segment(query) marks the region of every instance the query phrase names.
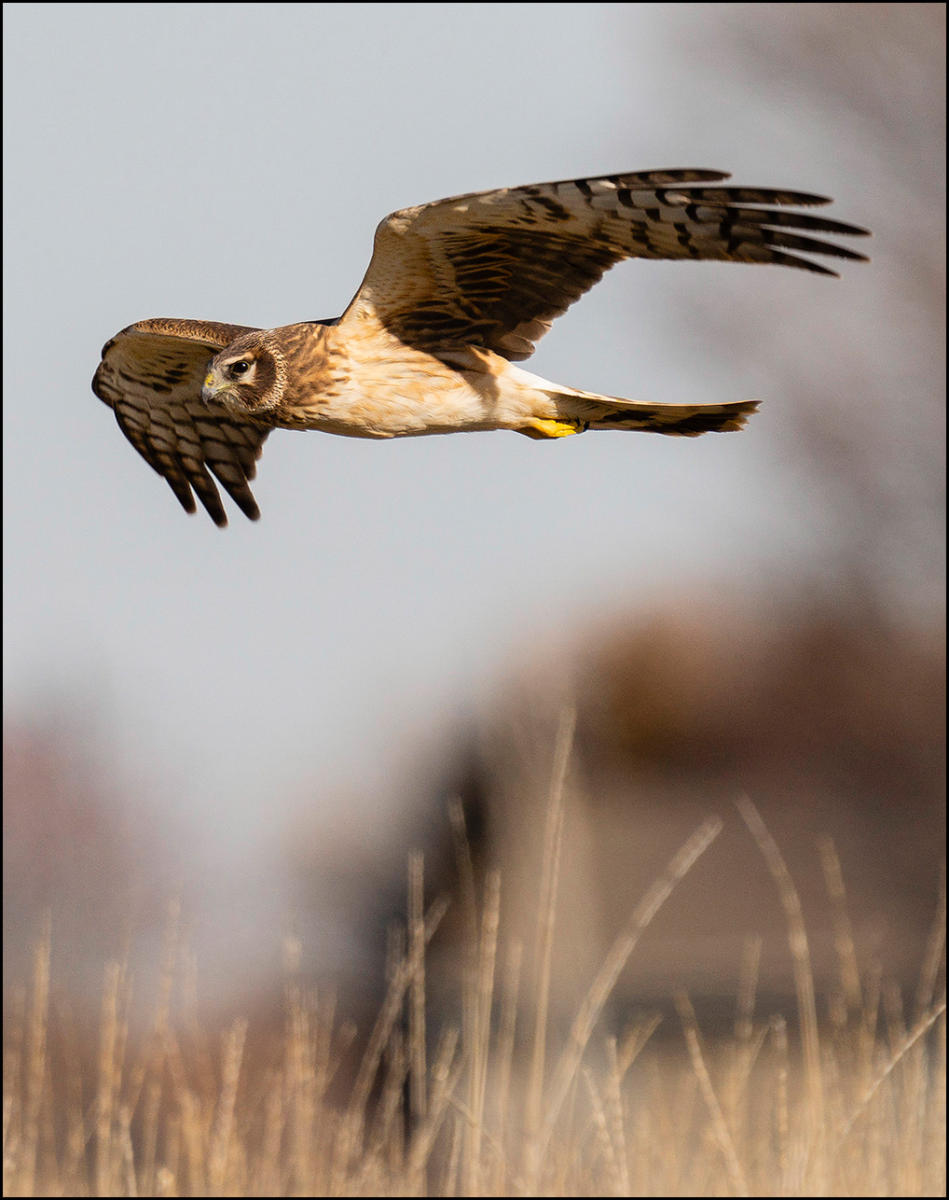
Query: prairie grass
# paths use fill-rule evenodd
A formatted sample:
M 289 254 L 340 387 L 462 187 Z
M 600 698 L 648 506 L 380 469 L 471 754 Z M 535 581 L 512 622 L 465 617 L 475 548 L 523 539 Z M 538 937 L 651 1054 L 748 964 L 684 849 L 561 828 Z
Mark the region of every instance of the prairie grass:
M 621 930 L 572 1021 L 562 1022 L 549 1008 L 550 963 L 555 937 L 564 783 L 573 729 L 569 713 L 558 734 L 540 873 L 536 939 L 533 947 L 504 942 L 500 877 L 489 872 L 479 890 L 467 851 L 460 806 L 451 814 L 459 853 L 459 899 L 467 931 L 457 1012 L 434 1011 L 426 996 L 426 949 L 447 907 L 442 900 L 425 909 L 422 858 L 410 858 L 406 929 L 388 964 L 388 991 L 373 1029 L 360 1036 L 331 998 L 301 984 L 290 944 L 282 1036 L 271 1052 L 243 1018 L 215 1036 L 202 1031 L 193 1012 L 171 1019 L 178 958 L 172 921 L 151 1026 L 143 1037 L 130 1032 L 131 977 L 121 963 L 106 966 L 95 1060 L 51 1006 L 49 929 L 37 945 L 31 985 L 10 993 L 5 1016 L 3 1141 L 5 1195 L 945 1195 L 945 1002 L 934 994 L 944 948 L 944 895 L 910 1018 L 905 1017 L 899 990 L 860 972 L 849 931 L 845 893 L 832 844 L 820 846 L 834 916 L 841 985 L 821 1023 L 800 904 L 779 850 L 749 799 L 738 805 L 772 872 L 786 916 L 797 994 L 792 1014 L 756 1014 L 755 987 L 760 942 L 747 943 L 730 1036 L 704 1040 L 687 994 L 674 996 L 681 1029 L 657 1038 L 658 1016 L 639 1016 L 614 1036 L 601 1021 L 616 981 L 656 912 L 719 831 L 716 817 L 699 827 L 648 891 Z

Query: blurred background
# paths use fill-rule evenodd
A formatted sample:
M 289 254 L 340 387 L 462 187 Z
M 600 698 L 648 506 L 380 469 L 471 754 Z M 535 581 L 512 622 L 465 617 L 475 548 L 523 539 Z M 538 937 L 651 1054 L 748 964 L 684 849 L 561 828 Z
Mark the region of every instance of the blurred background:
M 23 976 L 30 944 L 51 909 L 54 975 L 78 1008 L 96 1002 L 104 958 L 129 951 L 144 973 L 155 966 L 167 900 L 179 895 L 207 1006 L 237 1011 L 279 999 L 281 935 L 298 932 L 308 972 L 370 1002 L 381 982 L 385 926 L 403 912 L 406 854 L 423 847 L 431 891 L 454 889 L 447 799 L 462 796 L 478 867 L 501 865 L 504 921 L 533 911 L 554 730 L 564 702 L 580 709 L 569 799 L 558 984 L 565 1006 L 576 1000 L 628 911 L 703 815 L 721 812 L 726 830 L 654 924 L 621 984 L 629 998 L 668 996 L 678 983 L 710 998 L 734 994 L 745 934 L 762 933 L 764 987 L 778 998 L 790 989 L 790 962 L 773 885 L 731 802 L 744 791 L 761 807 L 800 886 L 825 982 L 836 960 L 816 836 L 832 834 L 847 882 L 860 952 L 911 987 L 935 910 L 944 844 L 944 5 L 759 5 L 27 5 L 5 6 L 4 705 L 4 950 L 7 978 Z M 186 316 L 266 326 L 341 313 L 367 266 L 375 225 L 389 210 L 469 190 L 617 171 L 686 165 L 730 170 L 737 184 L 810 190 L 836 199 L 829 215 L 872 229 L 871 265 L 845 264 L 841 280 L 726 264 L 623 263 L 555 325 L 529 366 L 541 375 L 605 393 L 672 402 L 764 399 L 742 435 L 682 440 L 602 434 L 543 443 L 497 433 L 379 443 L 277 432 L 268 442 L 255 488 L 264 518 L 217 531 L 202 514 L 188 519 L 89 390 L 102 343 L 144 316 Z

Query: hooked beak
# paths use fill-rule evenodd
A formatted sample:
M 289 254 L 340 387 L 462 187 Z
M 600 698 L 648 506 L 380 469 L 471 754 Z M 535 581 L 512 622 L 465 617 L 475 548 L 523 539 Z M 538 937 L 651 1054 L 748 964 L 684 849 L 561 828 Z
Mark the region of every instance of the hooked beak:
M 212 401 L 220 390 L 221 386 L 214 372 L 209 371 L 204 381 L 201 391 L 201 398 L 204 403 Z

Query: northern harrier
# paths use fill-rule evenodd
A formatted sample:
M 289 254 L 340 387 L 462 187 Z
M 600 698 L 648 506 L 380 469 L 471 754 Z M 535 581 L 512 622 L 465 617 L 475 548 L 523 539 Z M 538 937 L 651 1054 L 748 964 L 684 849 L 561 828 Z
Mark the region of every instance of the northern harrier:
M 863 235 L 865 230 L 822 217 L 784 211 L 784 206 L 825 205 L 826 197 L 781 190 L 706 185 L 729 178 L 712 170 L 675 169 L 570 180 L 458 196 L 395 212 L 378 225 L 370 267 L 350 305 L 338 320 L 309 321 L 269 330 L 189 319 L 150 319 L 131 324 L 106 344 L 92 384 L 95 394 L 113 408 L 121 430 L 151 466 L 165 477 L 185 511 L 195 512 L 193 490 L 217 526 L 228 522 L 212 473 L 249 519 L 260 515 L 249 485 L 264 442 L 271 428 L 310 429 L 371 439 L 504 428 L 535 438 L 555 438 L 592 429 L 630 429 L 685 436 L 741 429 L 757 401 L 671 406 L 610 397 L 551 383 L 512 364 L 527 358 L 553 321 L 622 258 L 696 259 L 772 263 L 833 275 L 828 268 L 788 250 L 864 260 L 864 256 L 812 234 Z

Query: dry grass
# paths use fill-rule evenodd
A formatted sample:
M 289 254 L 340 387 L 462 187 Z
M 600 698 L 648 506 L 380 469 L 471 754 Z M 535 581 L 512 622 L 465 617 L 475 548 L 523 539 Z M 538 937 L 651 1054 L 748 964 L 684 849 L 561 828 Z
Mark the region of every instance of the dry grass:
M 290 964 L 282 1045 L 270 1058 L 247 1054 L 256 1035 L 240 1020 L 216 1040 L 169 1016 L 176 977 L 174 934 L 170 935 L 153 1025 L 145 1039 L 129 1036 L 130 978 L 119 964 L 106 968 L 96 1063 L 84 1066 L 79 1045 L 51 1016 L 48 931 L 37 948 L 32 986 L 13 995 L 7 1007 L 4 1070 L 4 1189 L 6 1195 L 945 1195 L 945 1005 L 932 995 L 944 947 L 940 920 L 926 956 L 912 1020 L 907 1028 L 898 993 L 861 980 L 849 933 L 843 885 L 832 845 L 821 845 L 841 964 L 841 993 L 820 1027 L 800 903 L 779 852 L 749 800 L 738 805 L 772 872 L 785 910 L 798 996 L 794 1039 L 784 1015 L 755 1016 L 755 982 L 760 943 L 747 944 L 731 1038 L 706 1046 L 687 995 L 675 997 L 682 1027 L 677 1047 L 653 1038 L 658 1018 L 642 1018 L 618 1038 L 596 1034 L 612 988 L 654 914 L 719 831 L 714 819 L 697 830 L 629 917 L 569 1028 L 561 1032 L 548 1009 L 565 776 L 573 725 L 569 714 L 561 724 L 555 756 L 535 947 L 504 946 L 500 879 L 489 874 L 479 897 L 465 846 L 460 809 L 454 813 L 468 942 L 457 1021 L 426 1008 L 425 950 L 445 910 L 441 902 L 424 912 L 421 859 L 410 860 L 407 933 L 390 964 L 388 994 L 347 1087 L 339 1077 L 356 1032 L 336 1015 L 333 999 L 304 990 Z

